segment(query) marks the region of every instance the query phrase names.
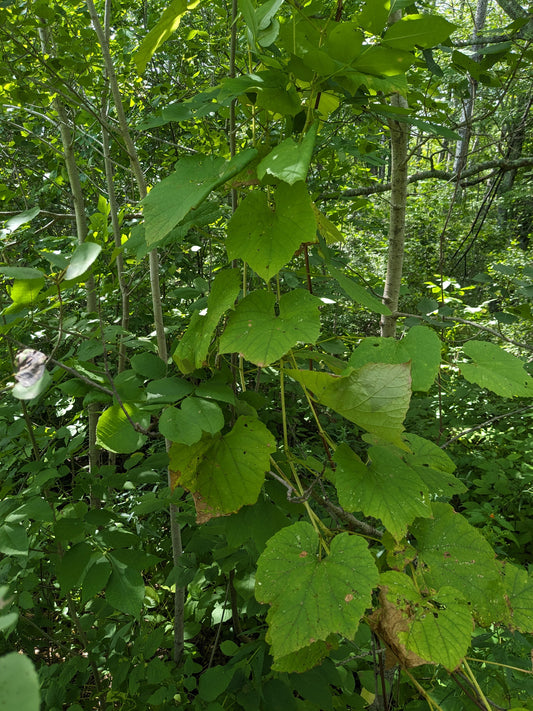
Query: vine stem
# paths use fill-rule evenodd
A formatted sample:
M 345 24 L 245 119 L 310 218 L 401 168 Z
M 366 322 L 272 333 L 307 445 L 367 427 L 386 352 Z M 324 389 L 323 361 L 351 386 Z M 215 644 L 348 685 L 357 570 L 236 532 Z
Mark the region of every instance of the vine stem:
M 478 695 L 479 699 L 481 700 L 487 711 L 492 711 L 492 706 L 488 701 L 480 686 L 467 661 L 464 658 L 462 665 L 473 687 Z
M 412 674 L 405 669 L 402 670 L 410 679 L 413 684 L 419 692 L 426 700 L 429 706 L 431 711 L 434 709 L 437 711 L 443 711 L 442 707 L 436 702 L 431 698 L 427 691 L 423 688 Z

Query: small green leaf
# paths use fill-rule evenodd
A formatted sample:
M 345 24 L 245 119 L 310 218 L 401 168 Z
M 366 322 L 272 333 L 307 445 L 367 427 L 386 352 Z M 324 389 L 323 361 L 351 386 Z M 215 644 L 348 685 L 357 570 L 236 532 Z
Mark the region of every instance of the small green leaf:
M 139 449 L 146 440 L 146 436 L 136 431 L 123 410 L 125 409 L 133 423 L 139 424 L 145 430 L 149 424 L 149 416 L 134 405 L 125 403 L 123 409 L 118 403 L 105 410 L 100 417 L 97 424 L 97 444 L 112 452 L 121 453 L 132 453 Z
M 222 429 L 224 422 L 224 417 L 220 408 L 216 403 L 190 396 L 183 401 L 180 409 L 172 407 L 163 411 L 159 423 L 159 431 L 168 439 L 175 442 L 191 445 L 199 441 L 204 431 L 210 434 L 215 434 Z
M 474 363 L 461 363 L 460 368 L 465 379 L 480 386 L 488 389 L 503 397 L 533 397 L 533 380 L 524 369 L 524 362 L 496 345 L 486 341 L 468 341 L 463 347 L 463 352 L 472 359 Z
M 257 166 L 257 176 L 261 181 L 267 173 L 291 185 L 297 182 L 306 180 L 308 170 L 316 137 L 318 124 L 315 123 L 303 138 L 302 142 L 298 144 L 290 137 L 284 140 L 269 153 Z
M 317 534 L 309 523 L 300 522 L 281 530 L 271 538 L 259 559 L 256 577 L 256 597 L 259 602 L 271 604 L 267 619 L 269 626 L 268 637 L 275 661 L 321 641 L 326 641 L 333 632 L 352 640 L 358 627 L 360 619 L 371 602 L 371 593 L 378 580 L 378 572 L 366 543 L 362 538 L 345 533 L 336 536 L 331 543 L 329 555 L 323 557 L 319 555 L 319 543 Z
M 8 278 L 11 278 L 23 280 L 44 280 L 44 273 L 37 269 L 26 267 L 0 267 L 0 274 Z
M 82 602 L 86 602 L 94 597 L 104 589 L 110 576 L 112 569 L 111 565 L 105 556 L 101 555 L 92 561 L 86 570 L 82 583 Z
M 181 399 L 192 392 L 193 388 L 192 384 L 182 378 L 176 377 L 169 377 L 149 382 L 146 388 L 147 394 L 147 402 L 151 404 L 159 404 L 174 403 Z
M 84 274 L 98 257 L 102 249 L 100 245 L 93 242 L 85 242 L 77 246 L 69 262 L 65 275 L 65 280 L 73 280 L 78 278 Z
M 186 216 L 189 211 L 199 206 L 210 192 L 236 175 L 254 158 L 257 152 L 255 149 L 246 149 L 227 162 L 221 157 L 207 156 L 199 154 L 185 157 L 179 160 L 173 173 L 155 186 L 143 200 L 145 220 L 145 236 L 148 247 L 153 247 L 164 238 Z
M 0 528 L 0 553 L 9 556 L 22 556 L 24 557 L 28 555 L 29 543 L 28 536 L 25 527 L 21 524 L 12 524 L 5 523 Z
M 85 542 L 80 542 L 66 551 L 59 564 L 57 571 L 57 578 L 63 592 L 69 592 L 80 584 L 85 571 L 91 558 L 92 550 L 90 546 Z
M 386 447 L 369 447 L 369 466 L 365 466 L 356 454 L 345 444 L 341 444 L 334 453 L 334 460 L 338 465 L 335 474 L 335 482 L 341 506 L 348 511 L 361 511 L 366 515 L 381 519 L 386 529 L 399 541 L 406 535 L 408 526 L 416 517 L 431 517 L 431 509 L 428 502 L 429 493 L 425 485 L 413 469 L 405 464 L 400 457 Z
M 390 11 L 390 0 L 366 0 L 362 8 L 356 16 L 356 20 L 360 27 L 375 35 L 381 35 L 386 26 Z
M 373 295 L 363 286 L 353 279 L 346 276 L 342 272 L 331 265 L 328 265 L 328 270 L 331 275 L 337 282 L 343 291 L 354 301 L 363 305 L 371 311 L 385 315 L 390 315 L 391 311 L 388 307 L 380 301 L 380 299 Z
M 238 269 L 227 269 L 217 273 L 213 281 L 208 299 L 207 313 L 194 312 L 187 329 L 181 338 L 173 355 L 173 360 L 184 374 L 188 374 L 202 367 L 207 356 L 212 338 L 220 319 L 225 312 L 233 306 L 240 290 L 240 277 Z
M 115 609 L 138 618 L 143 605 L 145 589 L 143 578 L 140 572 L 127 566 L 119 560 L 112 553 L 108 556 L 112 566 L 111 575 L 105 589 L 105 593 L 106 601 Z
M 297 289 L 281 296 L 279 303 L 279 315 L 275 315 L 275 295 L 271 292 L 257 290 L 252 292 L 239 303 L 236 309 L 230 316 L 225 331 L 220 338 L 219 353 L 239 352 L 248 360 L 262 367 L 268 366 L 280 358 L 299 342 L 314 343 L 318 338 L 320 331 L 319 300 L 304 289 Z
M 15 232 L 21 225 L 26 224 L 35 218 L 40 212 L 40 207 L 34 207 L 19 214 L 9 219 L 6 223 L 6 229 L 10 232 Z
M 408 364 L 391 365 L 370 363 L 357 370 L 351 370 L 343 376 L 338 376 L 306 370 L 286 370 L 288 374 L 312 392 L 318 401 L 380 438 L 395 444 L 400 448 L 406 449 L 401 437 L 404 428 L 402 424 L 408 409 L 411 393 L 411 385 L 410 369 Z
M 252 191 L 241 203 L 229 222 L 226 246 L 229 259 L 243 259 L 266 281 L 273 277 L 281 268 L 287 264 L 302 242 L 316 242 L 316 221 L 309 194 L 304 182 L 298 182 L 293 185 L 283 183 L 273 190 L 272 204 L 270 204 L 265 193 L 259 190 Z
M 30 659 L 24 655 L 17 652 L 13 652 L 0 657 L 0 708 L 6 711 L 15 709 L 19 711 L 39 711 L 40 707 L 39 680 L 37 673 Z
M 186 0 L 172 0 L 155 26 L 146 36 L 143 40 L 134 56 L 134 59 L 138 73 L 141 74 L 145 71 L 146 65 L 156 51 L 175 31 L 178 27 L 183 16 L 189 9 L 193 9 L 198 5 L 200 0 L 193 0 L 191 3 Z
M 166 363 L 158 356 L 153 353 L 145 352 L 134 355 L 131 360 L 131 365 L 134 371 L 147 378 L 152 379 L 162 378 L 166 372 Z

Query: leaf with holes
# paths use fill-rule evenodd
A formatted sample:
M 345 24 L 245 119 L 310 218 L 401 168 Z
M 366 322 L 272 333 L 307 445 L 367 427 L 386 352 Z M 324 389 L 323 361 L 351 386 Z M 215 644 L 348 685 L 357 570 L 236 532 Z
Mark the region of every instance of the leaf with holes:
M 323 558 L 320 554 L 318 537 L 311 525 L 305 522 L 300 522 L 283 529 L 270 539 L 265 550 L 259 558 L 256 576 L 256 599 L 271 606 L 267 616 L 269 627 L 268 638 L 273 656 L 277 660 L 319 642 L 328 640 L 331 634 L 337 633 L 352 639 L 357 630 L 360 619 L 371 602 L 371 593 L 378 580 L 378 571 L 366 543 L 362 538 L 345 533 L 336 536 L 331 543 L 329 554 Z
M 248 360 L 261 367 L 267 366 L 280 358 L 299 342 L 315 344 L 320 332 L 319 300 L 305 290 L 297 289 L 281 296 L 279 303 L 279 316 L 275 312 L 275 295 L 270 292 L 257 290 L 245 297 L 230 316 L 225 331 L 220 338 L 219 353 L 239 352 Z
M 499 620 L 509 625 L 509 616 L 504 597 L 504 588 L 494 552 L 482 534 L 468 523 L 464 517 L 457 513 L 447 504 L 435 502 L 432 506 L 434 519 L 418 519 L 409 530 L 415 538 L 419 557 L 417 573 L 419 587 L 428 586 L 437 590 L 453 582 L 453 586 L 471 602 L 473 617 L 485 626 Z

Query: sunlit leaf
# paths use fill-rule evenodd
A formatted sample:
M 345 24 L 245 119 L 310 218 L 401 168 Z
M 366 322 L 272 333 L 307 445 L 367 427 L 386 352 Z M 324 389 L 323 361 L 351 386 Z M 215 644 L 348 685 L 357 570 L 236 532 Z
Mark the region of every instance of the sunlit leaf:
M 503 397 L 533 397 L 533 378 L 524 370 L 524 362 L 498 346 L 486 341 L 467 341 L 463 347 L 463 352 L 472 359 L 474 363 L 460 363 L 460 369 L 465 379 L 480 386 L 488 389 Z
M 65 280 L 71 280 L 76 279 L 84 274 L 98 257 L 102 249 L 100 245 L 93 242 L 85 242 L 77 246 L 69 262 L 65 275 Z

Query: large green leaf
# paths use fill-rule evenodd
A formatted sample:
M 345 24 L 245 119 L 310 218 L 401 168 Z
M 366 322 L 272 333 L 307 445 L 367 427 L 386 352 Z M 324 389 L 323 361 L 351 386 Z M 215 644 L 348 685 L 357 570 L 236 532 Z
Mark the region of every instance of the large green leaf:
M 390 0 L 366 0 L 360 11 L 356 14 L 356 20 L 360 27 L 375 35 L 380 35 L 386 26 L 390 11 Z
M 92 554 L 92 549 L 90 545 L 83 541 L 68 549 L 61 559 L 57 571 L 57 578 L 63 592 L 69 592 L 81 582 L 84 573 L 89 564 Z
M 303 242 L 316 242 L 316 221 L 310 198 L 304 183 L 298 182 L 293 185 L 281 184 L 274 189 L 271 204 L 263 191 L 257 190 L 250 193 L 238 207 L 228 225 L 228 232 L 226 247 L 229 259 L 244 259 L 263 278 L 267 281 L 289 262 L 294 253 Z
M 227 162 L 221 157 L 207 156 L 199 154 L 185 157 L 179 160 L 173 173 L 155 186 L 143 201 L 145 220 L 145 236 L 148 246 L 153 247 L 167 235 L 187 214 L 190 210 L 199 206 L 210 192 L 240 172 L 253 158 L 258 152 L 254 149 L 246 149 Z
M 191 2 L 187 0 L 171 0 L 168 6 L 155 26 L 143 40 L 134 56 L 136 67 L 139 74 L 143 73 L 149 60 L 155 52 L 175 31 L 178 27 L 183 16 L 188 10 L 197 6 L 200 0 L 194 0 Z
M 305 290 L 297 289 L 281 296 L 279 303 L 279 316 L 275 312 L 275 295 L 271 292 L 257 290 L 251 293 L 240 302 L 235 310 L 230 316 L 225 330 L 220 339 L 219 353 L 239 352 L 248 360 L 262 367 L 267 366 L 280 358 L 299 342 L 314 343 L 318 338 L 320 331 L 319 300 Z
M 428 15 L 406 15 L 389 27 L 384 36 L 382 42 L 392 48 L 409 51 L 416 47 L 429 48 L 444 42 L 449 36 L 456 26 L 439 16 L 427 14 Z
M 10 232 L 15 232 L 21 225 L 26 224 L 35 218 L 40 212 L 40 207 L 34 207 L 10 218 L 5 225 L 6 229 Z
M 132 453 L 141 447 L 146 440 L 146 436 L 136 431 L 123 410 L 126 410 L 132 422 L 139 425 L 145 430 L 149 424 L 149 416 L 134 405 L 125 403 L 123 407 L 117 404 L 113 405 L 104 411 L 97 421 L 97 443 L 101 446 L 110 451 L 118 453 Z
M 261 602 L 271 604 L 267 619 L 269 626 L 268 637 L 275 660 L 298 651 L 318 642 L 327 640 L 331 634 L 336 633 L 352 639 L 358 627 L 360 619 L 371 602 L 371 593 L 378 581 L 378 573 L 372 556 L 363 538 L 344 533 L 336 536 L 331 543 L 329 555 L 323 559 L 319 554 L 318 535 L 309 523 L 300 522 L 281 530 L 271 538 L 259 559 L 256 577 L 256 598 Z
M 311 391 L 319 402 L 337 412 L 352 422 L 381 438 L 396 444 L 401 448 L 406 448 L 400 435 L 403 431 L 403 423 L 409 404 L 411 394 L 409 364 L 376 364 L 370 363 L 357 370 L 349 370 L 347 374 L 339 377 L 325 373 L 302 370 L 287 370 L 288 374 Z
M 275 452 L 275 440 L 265 425 L 256 418 L 240 416 L 229 434 L 206 438 L 189 447 L 183 444 L 173 443 L 169 452 L 171 469 L 176 475 L 176 482 L 194 494 L 202 507 L 198 509 L 198 513 L 204 515 L 206 521 L 208 517 L 235 512 L 244 505 L 256 503 L 265 475 L 270 466 L 270 456 Z
M 473 623 L 466 598 L 462 597 L 458 591 L 448 586 L 443 587 L 437 592 L 432 592 L 431 596 L 423 595 L 417 590 L 411 578 L 399 572 L 387 571 L 380 576 L 380 585 L 382 589 L 382 604 L 379 631 L 383 633 L 394 652 L 396 640 L 409 651 L 414 653 L 423 660 L 437 664 L 441 664 L 451 671 L 455 669 L 466 655 L 470 645 Z M 383 603 L 385 599 L 393 608 Z
M 411 361 L 412 391 L 428 391 L 434 381 L 439 369 L 441 344 L 439 339 L 433 330 L 422 326 L 416 326 L 411 328 L 405 338 L 399 341 L 393 338 L 387 338 L 371 337 L 363 339 L 351 356 L 349 363 L 352 367 L 357 368 L 369 362 L 380 363 L 402 363 Z
M 524 362 L 496 345 L 485 341 L 468 341 L 463 347 L 463 352 L 472 359 L 475 363 L 460 363 L 460 369 L 465 379 L 490 390 L 503 397 L 533 397 L 533 380 L 524 369 Z
M 341 444 L 335 452 L 334 457 L 337 467 L 335 474 L 335 483 L 341 507 L 349 511 L 361 511 L 366 515 L 381 519 L 386 529 L 399 541 L 406 535 L 408 526 L 416 517 L 431 517 L 431 508 L 428 501 L 429 493 L 424 483 L 414 470 L 405 464 L 400 457 L 386 447 L 374 446 L 369 449 L 369 465 L 365 466 L 361 460 L 350 448 L 347 444 Z
M 411 531 L 416 540 L 416 547 L 419 553 L 419 563 L 416 574 L 422 579 L 419 586 L 427 585 L 438 590 L 447 585 L 452 585 L 471 602 L 473 615 L 482 624 L 487 625 L 495 621 L 509 622 L 508 615 L 504 599 L 504 589 L 494 552 L 482 534 L 468 523 L 464 517 L 457 513 L 447 504 L 437 502 L 432 504 L 434 519 L 420 519 L 413 524 Z
M 227 269 L 217 273 L 213 281 L 208 299 L 207 313 L 194 312 L 188 327 L 181 338 L 173 355 L 173 360 L 184 374 L 188 374 L 203 366 L 215 330 L 221 317 L 225 311 L 233 306 L 240 289 L 240 278 L 239 271 L 235 269 Z
M 14 710 L 21 711 L 39 711 L 40 707 L 39 680 L 37 673 L 30 659 L 24 655 L 17 652 L 12 652 L 0 658 L 0 708 L 6 711 Z
M 307 174 L 317 133 L 317 123 L 304 136 L 302 142 L 298 144 L 290 137 L 283 141 L 271 151 L 257 166 L 257 176 L 261 181 L 267 173 L 291 185 L 300 181 L 305 181 Z

